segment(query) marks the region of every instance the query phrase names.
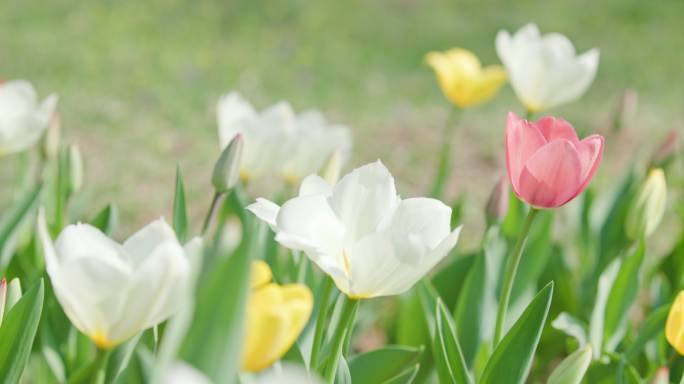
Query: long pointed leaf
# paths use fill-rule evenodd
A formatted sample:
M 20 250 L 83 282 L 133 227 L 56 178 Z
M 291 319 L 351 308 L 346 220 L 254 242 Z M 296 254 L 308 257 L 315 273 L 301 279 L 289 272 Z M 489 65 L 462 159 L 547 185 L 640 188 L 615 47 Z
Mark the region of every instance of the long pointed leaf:
M 462 351 L 456 336 L 454 321 L 440 300 L 438 300 L 435 317 L 436 328 L 433 346 L 434 349 L 435 363 L 441 382 L 468 383 L 472 382 Z
M 173 227 L 180 242 L 183 243 L 187 240 L 188 234 L 188 222 L 184 188 L 182 175 L 179 167 L 177 167 L 176 174 L 175 192 L 173 206 Z

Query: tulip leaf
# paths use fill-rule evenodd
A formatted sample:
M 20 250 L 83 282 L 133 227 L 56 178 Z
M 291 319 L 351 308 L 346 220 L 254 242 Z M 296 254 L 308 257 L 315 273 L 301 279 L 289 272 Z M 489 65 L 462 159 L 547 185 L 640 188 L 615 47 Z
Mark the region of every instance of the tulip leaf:
M 663 332 L 669 311 L 669 306 L 664 305 L 650 313 L 643 323 L 636 338 L 627 349 L 625 353 L 625 356 L 628 361 L 634 359 L 641 351 L 647 343 L 657 335 Z
M 10 262 L 15 250 L 16 238 L 22 223 L 24 223 L 32 210 L 36 205 L 39 200 L 43 185 L 40 183 L 27 193 L 21 201 L 14 205 L 10 212 L 4 217 L 0 223 L 0 275 L 4 275 L 4 272 Z
M 554 212 L 551 210 L 541 210 L 537 215 L 531 226 L 524 250 L 524 257 L 522 257 L 519 265 L 511 294 L 511 305 L 515 306 L 516 302 L 521 299 L 530 298 L 524 293 L 532 293 L 537 290 L 537 285 L 540 275 L 544 270 L 553 251 L 552 242 L 552 235 Z
M 618 188 L 609 211 L 600 229 L 598 258 L 595 271 L 596 275 L 605 269 L 627 244 L 627 239 L 624 228 L 624 224 L 635 192 L 635 186 L 636 180 L 634 171 L 631 167 L 626 177 Z
M 580 349 L 579 349 L 564 359 L 552 372 L 548 379 L 547 384 L 579 384 L 584 376 L 591 362 L 592 356 L 592 350 L 590 345 L 588 345 Z
M 610 291 L 620 269 L 621 260 L 615 259 L 603 272 L 599 278 L 598 283 L 598 288 L 589 326 L 589 339 L 592 346 L 595 358 L 601 357 L 602 353 L 604 329 L 604 319 L 605 311 Z
M 188 222 L 183 179 L 179 165 L 176 170 L 176 180 L 173 207 L 173 227 L 180 242 L 185 243 L 188 236 Z
M 431 282 L 443 300 L 447 308 L 451 309 L 455 308 L 458 299 L 472 267 L 476 259 L 480 256 L 479 252 L 470 254 L 460 255 L 454 257 L 432 277 Z
M 104 233 L 108 235 L 111 235 L 115 229 L 118 223 L 118 210 L 116 205 L 110 203 L 105 206 L 90 222 L 90 224 L 99 229 Z
M 387 346 L 382 348 L 360 354 L 355 356 L 349 360 L 349 370 L 354 384 L 369 384 L 382 383 L 395 377 L 400 374 L 409 366 L 416 363 L 419 359 L 424 349 L 420 348 L 401 346 Z
M 353 383 L 350 371 L 350 367 L 344 357 L 345 356 L 340 356 L 338 360 L 337 369 L 336 373 L 335 384 L 351 384 Z
M 419 366 L 420 365 L 416 364 L 411 367 L 406 369 L 400 373 L 396 376 L 383 382 L 382 384 L 409 384 L 414 383 L 419 371 Z
M 551 323 L 552 327 L 563 332 L 567 335 L 576 339 L 580 347 L 584 347 L 588 343 L 587 329 L 587 325 L 581 320 L 574 317 L 566 312 L 562 312 Z
M 485 367 L 479 383 L 483 384 L 508 383 L 524 383 L 528 374 L 544 326 L 551 302 L 553 293 L 553 282 L 550 282 L 535 296 L 525 310 L 505 336 L 495 348 Z
M 497 310 L 496 297 L 497 279 L 501 264 L 504 259 L 507 248 L 505 239 L 501 235 L 498 227 L 492 226 L 486 233 L 482 252 L 477 256 L 474 265 L 470 270 L 460 293 L 454 315 L 456 328 L 466 365 L 470 367 L 483 340 L 491 338 L 491 331 L 494 327 L 492 320 L 495 319 Z
M 435 359 L 435 363 L 440 381 L 444 383 L 450 382 L 459 383 L 471 383 L 472 380 L 468 371 L 468 367 L 465 360 L 456 335 L 454 322 L 441 300 L 438 300 L 435 316 L 435 333 L 433 345 L 433 352 Z
M 639 275 L 645 252 L 644 242 L 642 240 L 625 258 L 616 277 L 609 294 L 610 300 L 607 301 L 605 311 L 604 333 L 605 347 L 607 351 L 614 351 L 617 346 L 626 332 L 629 309 L 634 302 L 639 288 Z
M 43 281 L 41 280 L 21 298 L 8 313 L 0 329 L 0 383 L 16 383 L 20 380 L 25 367 L 28 361 L 42 312 L 44 290 Z
M 233 383 L 239 367 L 244 327 L 245 308 L 249 289 L 250 267 L 251 256 L 255 248 L 255 234 L 257 230 L 254 225 L 248 225 L 241 244 L 231 256 L 215 257 L 216 263 L 207 273 L 206 278 L 202 278 L 196 294 L 197 301 L 195 314 L 179 355 L 217 383 Z

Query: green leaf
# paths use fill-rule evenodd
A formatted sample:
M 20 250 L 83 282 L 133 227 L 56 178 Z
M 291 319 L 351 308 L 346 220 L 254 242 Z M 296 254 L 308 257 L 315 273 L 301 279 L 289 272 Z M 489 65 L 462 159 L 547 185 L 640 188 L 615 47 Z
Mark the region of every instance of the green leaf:
M 176 171 L 176 177 L 175 192 L 173 206 L 173 227 L 180 242 L 184 244 L 187 240 L 188 234 L 188 223 L 184 189 L 183 180 L 179 165 Z
M 481 384 L 518 383 L 524 383 L 528 374 L 546 319 L 553 295 L 553 282 L 550 282 L 535 296 L 522 314 L 494 350 L 485 368 L 480 381 Z
M 454 314 L 456 326 L 456 333 L 459 338 L 465 361 L 468 367 L 472 366 L 473 361 L 482 342 L 486 339 L 491 339 L 491 332 L 494 328 L 494 321 L 497 312 L 496 293 L 498 274 L 501 269 L 501 265 L 506 255 L 507 245 L 497 226 L 493 226 L 488 229 L 485 237 L 483 250 L 477 257 L 473 266 L 470 270 L 460 293 Z
M 552 234 L 554 214 L 553 210 L 543 210 L 538 213 L 531 227 L 529 234 L 524 250 L 524 257 L 521 258 L 511 294 L 511 306 L 515 306 L 519 299 L 530 299 L 525 293 L 532 293 L 537 290 L 539 278 L 546 266 L 553 252 L 552 241 Z
M 180 356 L 204 373 L 216 383 L 233 383 L 238 369 L 241 355 L 246 301 L 249 288 L 251 254 L 255 253 L 255 225 L 247 225 L 241 246 L 231 256 L 216 257 L 217 263 L 207 272 L 208 276 L 202 279 L 196 295 L 197 303 L 196 311 L 189 330 L 180 351 Z
M 44 288 L 42 279 L 33 288 L 26 293 L 8 313 L 0 329 L 0 383 L 18 383 L 28 361 L 42 312 Z
M 344 356 L 340 356 L 338 360 L 335 382 L 337 384 L 352 384 L 352 379 L 350 371 L 350 368 L 345 360 Z
M 454 257 L 443 267 L 432 277 L 431 282 L 443 300 L 447 308 L 451 309 L 455 308 L 457 301 L 465 283 L 468 275 L 476 259 L 480 256 L 479 252 L 471 254 L 463 255 L 458 255 Z
M 607 267 L 624 248 L 627 244 L 627 238 L 624 229 L 624 224 L 635 190 L 635 173 L 632 166 L 622 183 L 617 190 L 610 209 L 600 229 L 598 258 L 594 273 L 597 275 Z
M 417 364 L 412 367 L 406 369 L 396 376 L 382 383 L 383 384 L 409 384 L 414 383 L 419 371 L 419 365 Z
M 630 361 L 634 359 L 641 351 L 648 342 L 664 331 L 666 322 L 670 307 L 668 305 L 664 305 L 649 314 L 643 323 L 636 338 L 627 349 L 625 353 L 626 359 Z
M 10 262 L 15 250 L 16 238 L 23 222 L 24 223 L 39 200 L 43 185 L 39 182 L 33 189 L 28 192 L 20 202 L 13 206 L 12 210 L 4 217 L 0 223 L 0 276 L 3 275 L 5 270 Z
M 605 349 L 613 352 L 624 336 L 627 329 L 628 311 L 635 300 L 639 289 L 639 277 L 641 265 L 643 261 L 645 252 L 645 247 L 642 240 L 638 246 L 634 248 L 630 254 L 626 256 L 616 277 L 609 294 L 610 300 L 607 301 L 605 312 L 604 333 Z
M 579 349 L 564 359 L 554 370 L 549 377 L 547 384 L 579 384 L 584 376 L 590 364 L 592 357 L 592 350 L 590 345 L 588 345 L 583 348 Z
M 603 350 L 604 320 L 605 316 L 605 311 L 610 291 L 620 269 L 621 260 L 616 259 L 605 269 L 599 278 L 598 283 L 598 288 L 589 326 L 589 339 L 592 346 L 595 358 L 601 357 Z
M 587 325 L 582 320 L 578 319 L 567 313 L 563 312 L 556 317 L 551 323 L 552 327 L 563 332 L 567 335 L 576 339 L 580 347 L 584 347 L 588 343 L 587 330 Z
M 110 203 L 105 206 L 90 222 L 90 224 L 99 229 L 104 233 L 108 235 L 111 235 L 115 229 L 118 223 L 118 210 L 115 204 Z
M 433 344 L 436 368 L 441 382 L 445 383 L 449 382 L 458 383 L 471 383 L 472 380 L 468 371 L 468 367 L 465 360 L 456 335 L 454 322 L 442 302 L 438 299 L 435 316 L 435 335 Z
M 422 354 L 424 348 L 419 348 L 403 346 L 387 346 L 382 348 L 360 354 L 355 356 L 349 360 L 349 369 L 353 384 L 376 384 L 389 380 L 402 373 L 408 366 L 416 363 Z

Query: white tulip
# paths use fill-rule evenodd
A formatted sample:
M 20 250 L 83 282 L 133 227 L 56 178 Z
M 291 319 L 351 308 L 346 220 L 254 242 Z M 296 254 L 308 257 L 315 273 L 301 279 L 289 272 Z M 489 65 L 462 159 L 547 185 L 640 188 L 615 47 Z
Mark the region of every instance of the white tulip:
M 173 364 L 165 375 L 163 382 L 165 384 L 211 384 L 212 382 L 209 378 L 189 364 L 181 361 L 178 361 Z
M 188 289 L 190 266 L 183 248 L 179 243 L 171 227 L 162 219 L 152 222 L 120 244 L 109 238 L 96 228 L 87 224 L 69 225 L 62 231 L 53 246 L 48 230 L 43 209 L 39 214 L 38 229 L 43 248 L 47 271 L 57 298 L 67 316 L 76 328 L 88 336 L 99 348 L 110 348 L 125 341 L 138 333 L 167 319 L 176 311 L 184 290 Z
M 520 29 L 512 37 L 506 30 L 499 31 L 496 38 L 496 49 L 499 57 L 506 68 L 512 86 L 519 99 L 530 112 L 537 112 L 576 100 L 589 88 L 597 71 L 599 60 L 599 51 L 595 48 L 577 56 L 574 46 L 564 35 L 556 33 L 541 35 L 538 28 L 535 24 L 528 24 Z
M 276 240 L 285 247 L 305 252 L 314 263 L 331 276 L 340 290 L 352 298 L 366 298 L 400 294 L 409 289 L 441 260 L 456 244 L 461 229 L 450 230 L 451 208 L 437 200 L 429 198 L 417 198 L 401 199 L 397 194 L 392 176 L 381 162 L 377 161 L 358 168 L 345 176 L 333 187 L 316 175 L 307 176 L 300 185 L 299 196 L 288 201 L 281 207 L 265 199 L 259 199 L 247 208 L 261 219 L 269 224 L 276 233 Z
M 38 104 L 36 90 L 29 82 L 22 80 L 14 80 L 0 83 L 0 155 L 4 155 L 22 151 L 34 145 L 40 138 L 48 126 L 55 110 L 57 102 L 57 96 L 52 94 Z
M 258 113 L 253 106 L 236 92 L 231 92 L 220 99 L 217 106 L 220 145 L 223 149 L 238 133 L 244 136 L 244 146 L 240 170 L 242 180 L 256 179 L 268 174 L 276 174 L 295 184 L 305 176 L 319 171 L 330 156 L 337 150 L 341 152 L 343 159 L 347 159 L 351 146 L 351 138 L 348 128 L 344 126 L 331 126 L 319 112 L 309 111 L 296 115 L 291 106 L 285 102 L 278 103 Z

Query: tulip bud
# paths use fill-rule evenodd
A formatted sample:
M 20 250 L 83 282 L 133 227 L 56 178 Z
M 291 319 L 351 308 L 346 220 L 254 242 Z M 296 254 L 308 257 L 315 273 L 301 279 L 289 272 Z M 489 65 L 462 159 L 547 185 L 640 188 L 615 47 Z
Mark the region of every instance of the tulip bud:
M 331 155 L 326 162 L 322 169 L 322 177 L 331 185 L 335 185 L 338 181 L 341 170 L 342 164 L 342 156 L 340 150 L 335 150 Z
M 624 92 L 621 96 L 617 104 L 613 121 L 613 132 L 615 133 L 619 132 L 632 121 L 636 113 L 638 102 L 638 93 L 634 90 L 631 89 Z
M 648 237 L 656 228 L 660 222 L 664 213 L 666 204 L 667 188 L 664 173 L 662 169 L 657 168 L 650 171 L 646 180 L 633 201 L 627 216 L 625 230 L 629 238 L 635 240 L 641 237 Z
M 52 117 L 42 141 L 41 151 L 43 158 L 47 160 L 55 158 L 59 154 L 60 139 L 61 125 L 61 121 L 59 113 L 55 112 Z
M 665 138 L 654 152 L 651 158 L 650 167 L 655 167 L 664 168 L 673 160 L 676 155 L 679 148 L 680 139 L 680 135 L 678 131 L 672 130 Z
M 213 172 L 212 179 L 212 183 L 217 192 L 222 193 L 226 192 L 233 188 L 236 185 L 239 178 L 239 169 L 244 143 L 243 136 L 237 133 L 224 149 L 216 163 Z
M 671 306 L 666 323 L 665 331 L 665 335 L 668 342 L 680 355 L 684 355 L 684 291 L 680 291 Z
M 69 146 L 68 161 L 69 159 L 69 185 L 70 193 L 74 193 L 79 191 L 82 187 L 83 183 L 83 164 L 82 157 L 79 146 L 74 144 Z
M 14 278 L 7 284 L 4 278 L 0 284 L 0 324 L 4 313 L 7 314 L 12 307 L 18 302 L 22 295 L 22 293 L 19 278 Z
M 501 220 L 505 217 L 508 210 L 509 193 L 509 189 L 506 177 L 501 176 L 490 194 L 485 208 L 485 212 L 488 222 L 497 222 Z

